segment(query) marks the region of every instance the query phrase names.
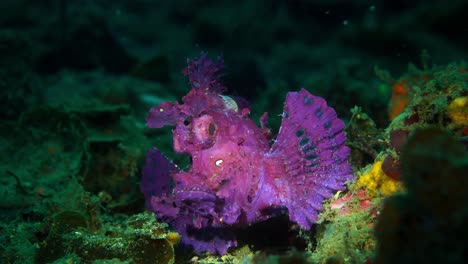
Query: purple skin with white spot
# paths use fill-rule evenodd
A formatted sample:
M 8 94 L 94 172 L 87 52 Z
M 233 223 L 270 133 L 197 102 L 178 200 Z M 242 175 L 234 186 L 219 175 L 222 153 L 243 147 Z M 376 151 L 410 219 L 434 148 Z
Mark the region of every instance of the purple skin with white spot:
M 188 171 L 179 171 L 154 147 L 148 153 L 140 188 L 145 195 L 148 209 L 154 212 L 158 219 L 169 223 L 181 234 L 183 243 L 193 246 L 196 252 L 206 252 L 225 254 L 230 247 L 236 246 L 235 230 L 270 218 L 284 212 L 288 212 L 290 220 L 307 230 L 316 222 L 324 200 L 331 197 L 336 191 L 344 189 L 345 182 L 352 179 L 352 169 L 347 161 L 350 151 L 345 145 L 344 123 L 338 119 L 334 110 L 328 106 L 323 98 L 312 95 L 304 89 L 288 93 L 284 107 L 281 128 L 272 146 L 269 145 L 269 130 L 265 127 L 267 115 L 262 116 L 260 129 L 248 118 L 249 108 L 238 109 L 228 97 L 219 95 L 225 90 L 219 78 L 219 74 L 223 66 L 222 58 L 212 62 L 204 53 L 199 59 L 189 61 L 185 73 L 189 78 L 192 89 L 182 100 L 184 104 L 164 102 L 151 109 L 146 124 L 153 129 L 174 124 L 173 137 L 175 152 L 191 155 L 192 165 Z M 170 178 L 174 181 L 174 188 L 169 187 Z

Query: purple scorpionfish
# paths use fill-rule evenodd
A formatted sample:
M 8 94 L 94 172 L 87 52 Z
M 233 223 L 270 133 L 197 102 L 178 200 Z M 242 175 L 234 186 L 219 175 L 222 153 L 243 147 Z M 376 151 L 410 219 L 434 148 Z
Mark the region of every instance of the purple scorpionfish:
M 154 147 L 147 154 L 147 160 L 142 172 L 141 190 L 145 196 L 148 209 L 154 212 L 159 220 L 169 223 L 181 235 L 183 244 L 191 245 L 196 252 L 209 252 L 224 255 L 230 247 L 236 246 L 235 229 L 249 226 L 286 212 L 291 220 L 307 231 L 316 222 L 324 200 L 330 198 L 339 190 L 343 190 L 347 181 L 352 179 L 352 169 L 347 160 L 351 151 L 345 144 L 344 124 L 323 98 L 311 94 L 305 89 L 287 94 L 280 131 L 270 147 L 266 112 L 261 118 L 259 128 L 248 116 L 250 111 L 245 101 L 222 95 L 225 89 L 220 79 L 220 73 L 223 67 L 222 57 L 212 61 L 203 53 L 198 60 L 189 60 L 184 74 L 188 76 L 192 90 L 182 98 L 183 103 L 164 102 L 151 109 L 146 121 L 149 128 L 160 128 L 166 125 L 173 125 L 173 143 L 175 152 L 191 155 L 192 165 L 187 171 L 180 171 Z M 169 185 L 172 179 L 174 186 Z

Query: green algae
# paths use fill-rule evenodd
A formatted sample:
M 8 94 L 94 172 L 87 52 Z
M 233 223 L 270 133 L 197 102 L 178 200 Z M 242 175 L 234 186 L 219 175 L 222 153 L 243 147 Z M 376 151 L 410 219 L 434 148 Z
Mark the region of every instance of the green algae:
M 96 232 L 92 232 L 88 227 L 89 223 L 83 215 L 78 212 L 70 211 L 65 211 L 56 215 L 49 226 L 50 230 L 48 236 L 40 245 L 35 256 L 35 263 L 49 263 L 59 259 L 68 259 L 74 257 L 78 259 L 83 263 L 91 263 L 97 260 L 102 261 L 116 259 L 133 263 L 159 263 L 163 264 L 170 263 L 174 263 L 174 252 L 173 245 L 170 240 L 166 239 L 168 233 L 166 230 L 167 225 L 157 223 L 152 215 L 146 214 L 136 215 L 128 219 L 127 224 L 121 227 L 104 227 L 107 231 L 101 229 Z

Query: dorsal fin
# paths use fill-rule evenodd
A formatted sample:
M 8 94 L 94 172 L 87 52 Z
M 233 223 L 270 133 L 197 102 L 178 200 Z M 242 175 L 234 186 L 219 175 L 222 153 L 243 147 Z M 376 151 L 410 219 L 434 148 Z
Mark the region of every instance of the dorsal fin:
M 287 205 L 291 220 L 297 222 L 302 228 L 309 228 L 311 223 L 317 221 L 317 211 L 321 211 L 323 200 L 331 197 L 336 191 L 344 188 L 344 183 L 352 178 L 352 169 L 347 160 L 351 151 L 344 144 L 346 137 L 343 131 L 345 125 L 336 115 L 334 109 L 328 106 L 323 98 L 311 94 L 302 88 L 299 92 L 292 92 L 288 93 L 284 107 L 282 123 L 276 141 L 273 145 L 270 154 L 281 159 L 284 164 L 285 172 L 288 176 L 282 181 L 277 183 L 289 186 L 276 186 L 281 190 L 290 190 L 282 193 L 284 199 L 291 202 Z

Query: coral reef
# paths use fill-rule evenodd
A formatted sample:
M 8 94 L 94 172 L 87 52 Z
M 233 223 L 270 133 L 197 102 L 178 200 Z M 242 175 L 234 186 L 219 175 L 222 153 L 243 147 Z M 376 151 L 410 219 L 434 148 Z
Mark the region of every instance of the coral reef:
M 438 262 L 444 262 L 444 257 L 450 257 L 454 263 L 461 263 L 465 247 L 463 243 L 454 245 L 458 240 L 454 237 L 454 233 L 463 233 L 465 229 L 461 223 L 466 220 L 466 210 L 462 204 L 468 202 L 465 194 L 466 181 L 462 171 L 466 171 L 466 127 L 463 123 L 465 112 L 464 98 L 467 92 L 467 78 L 463 62 L 444 66 L 425 67 L 422 71 L 411 65 L 409 73 L 400 78 L 400 85 L 404 85 L 404 104 L 395 101 L 395 97 L 389 102 L 395 118 L 386 130 L 379 132 L 381 150 L 372 164 L 356 172 L 356 181 L 351 184 L 347 193 L 337 195 L 325 206 L 325 210 L 321 217 L 317 246 L 313 249 L 313 259 L 319 262 L 325 261 L 332 256 L 346 263 L 369 261 L 379 263 L 415 263 L 431 262 L 439 257 Z M 357 155 L 374 150 L 376 145 L 362 139 L 374 134 L 373 125 L 364 126 L 367 116 L 360 123 L 361 114 L 359 109 L 354 109 L 354 115 L 347 129 L 351 134 L 349 145 Z M 377 74 L 387 81 L 391 79 L 388 74 L 377 70 Z M 348 247 L 359 248 L 359 254 L 345 251 Z M 362 134 L 355 135 L 360 126 Z M 359 159 L 352 160 L 359 167 Z M 376 244 L 377 257 L 373 256 Z M 423 253 L 433 249 L 428 256 Z M 348 229 L 356 232 L 353 237 Z M 418 240 L 425 240 L 419 246 Z
M 404 86 L 405 92 L 405 104 L 400 107 L 398 111 L 391 110 L 395 115 L 391 123 L 386 130 L 385 136 L 388 140 L 388 147 L 384 152 L 385 157 L 382 164 L 382 170 L 388 176 L 396 180 L 401 178 L 400 154 L 402 146 L 407 139 L 410 132 L 417 128 L 424 127 L 428 125 L 436 125 L 442 127 L 446 127 L 458 135 L 467 135 L 466 126 L 465 122 L 467 109 L 466 104 L 466 98 L 468 83 L 468 79 L 464 63 L 453 63 L 446 66 L 434 66 L 430 68 L 426 65 L 423 70 L 417 69 L 415 65 L 410 65 L 408 73 L 401 77 L 398 85 Z M 382 71 L 377 71 L 378 75 L 388 82 L 392 82 L 393 78 L 389 77 L 389 74 Z M 394 98 L 390 102 L 391 107 L 395 105 Z
M 33 107 L 22 114 L 17 122 L 2 123 L 2 159 L 10 161 L 1 166 L 6 176 L 0 181 L 5 197 L 0 203 L 2 219 L 10 219 L 11 223 L 0 223 L 2 234 L 6 229 L 13 235 L 1 236 L 2 246 L 2 262 L 45 263 L 56 261 L 74 261 L 88 263 L 99 259 L 104 261 L 114 258 L 135 263 L 170 263 L 174 261 L 173 244 L 177 242 L 178 236 L 166 230 L 166 225 L 155 223 L 153 215 L 134 215 L 125 222 L 125 227 L 120 226 L 124 221 L 120 218 L 108 215 L 108 211 L 130 213 L 143 210 L 143 198 L 135 199 L 138 188 L 130 188 L 136 183 L 137 163 L 141 163 L 137 149 L 143 137 L 130 131 L 136 131 L 134 124 L 128 117 L 128 106 L 106 106 L 99 104 L 86 110 L 75 105 L 66 107 L 40 106 Z M 139 218 L 139 226 L 130 226 Z M 152 230 L 159 230 L 157 238 Z
M 247 116 L 250 111 L 247 107 L 241 108 L 243 101 L 236 101 L 220 94 L 225 89 L 218 76 L 223 65 L 222 60 L 210 61 L 205 53 L 197 60 L 190 60 L 186 69 L 192 89 L 183 99 L 184 104 L 164 102 L 151 109 L 147 121 L 148 127 L 159 128 L 165 125 L 176 125 L 173 131 L 175 152 L 189 154 L 192 158 L 192 165 L 189 171 L 172 172 L 176 169 L 163 160 L 157 149 L 150 150 L 143 174 L 141 188 L 146 197 L 149 209 L 155 212 L 158 218 L 168 222 L 182 235 L 182 241 L 194 247 L 197 252 L 207 251 L 224 255 L 228 248 L 236 245 L 235 228 L 245 227 L 281 214 L 286 208 L 290 219 L 304 229 L 309 229 L 317 220 L 324 199 L 330 198 L 336 191 L 344 189 L 344 183 L 352 178 L 352 170 L 347 161 L 349 150 L 345 145 L 344 124 L 322 98 L 312 95 L 304 89 L 288 93 L 284 107 L 281 128 L 271 148 L 268 141 L 269 131 L 266 127 L 267 115 L 262 116 L 259 129 Z M 168 191 L 169 177 L 175 181 L 174 190 Z
M 464 34 L 468 0 L 367 1 L 323 0 L 226 1 L 70 0 L 45 1 L 29 0 L 1 0 L 0 5 L 0 251 L 0 263 L 284 263 L 467 262 L 465 242 L 457 237 L 466 237 L 466 151 L 468 147 L 467 99 L 468 95 L 467 63 L 460 60 L 468 58 L 468 34 Z M 320 155 L 334 152 L 334 148 L 318 153 L 330 136 L 340 146 L 345 137 L 355 178 L 337 191 L 321 186 L 332 165 L 323 166 L 324 171 L 301 179 L 304 166 L 314 172 L 331 160 Z M 196 252 L 186 245 L 189 238 L 199 247 L 227 249 L 226 242 L 238 243 L 223 255 Z M 226 68 L 220 60 L 189 60 L 189 67 L 180 75 L 186 60 L 198 55 L 202 51 L 222 55 Z M 339 132 L 325 129 L 327 112 L 340 117 Z M 144 120 L 149 108 L 154 107 L 150 123 L 160 129 L 149 128 Z M 206 188 L 191 183 L 181 186 L 196 175 Z M 320 105 L 323 111 L 321 120 L 314 108 Z M 159 212 L 142 214 L 146 207 Z M 338 149 L 338 158 L 346 159 Z M 306 90 L 291 91 L 303 86 Z
M 431 124 L 438 125 L 442 127 L 452 127 L 458 131 L 463 125 L 464 112 L 466 108 L 465 98 L 467 91 L 467 84 L 468 78 L 464 63 L 453 63 L 446 66 L 436 66 L 421 70 L 412 65 L 409 67 L 409 73 L 404 76 L 408 79 L 413 81 L 406 86 L 409 99 L 407 105 L 400 114 L 396 116 L 389 128 L 390 130 L 399 129 L 410 126 L 416 126 L 422 124 Z

